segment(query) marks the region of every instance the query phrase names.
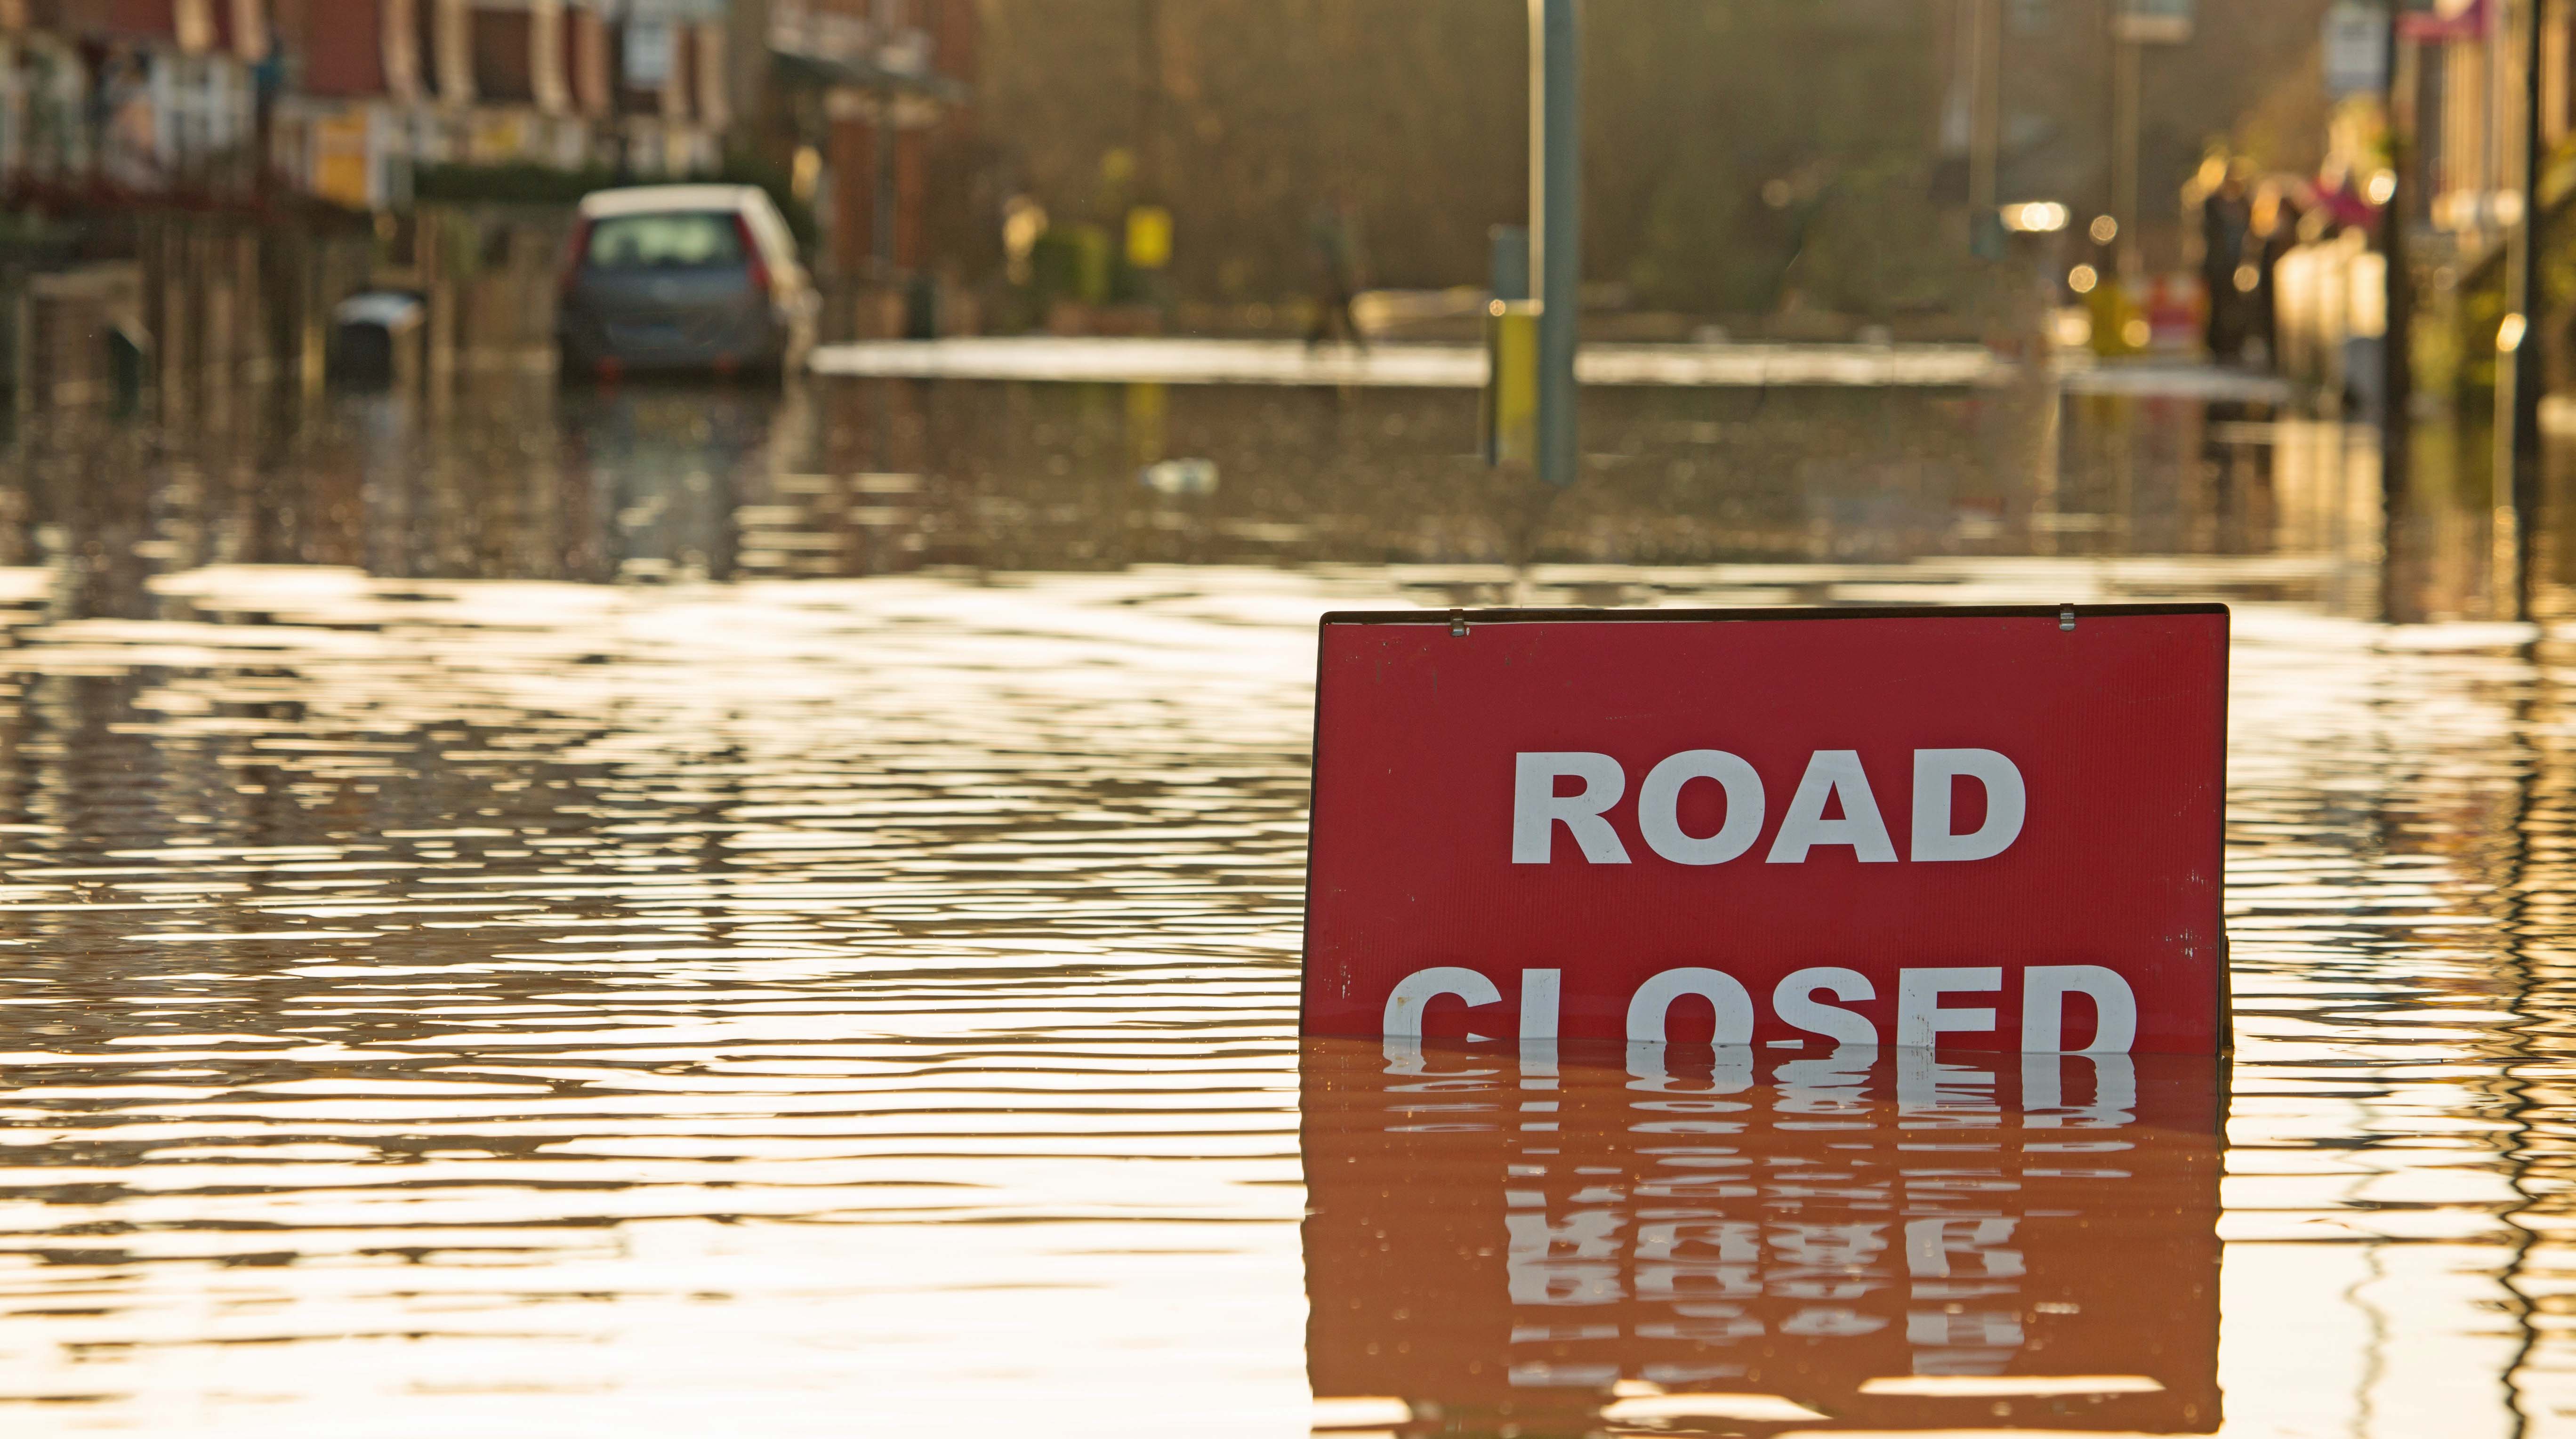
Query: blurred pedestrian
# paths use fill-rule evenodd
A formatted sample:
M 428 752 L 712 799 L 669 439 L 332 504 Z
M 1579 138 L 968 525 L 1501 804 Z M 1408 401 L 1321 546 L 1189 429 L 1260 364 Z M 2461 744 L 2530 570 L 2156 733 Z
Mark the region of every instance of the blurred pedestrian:
M 2262 345 L 2264 362 L 2276 370 L 2280 364 L 2277 280 L 2281 261 L 2299 244 L 2304 212 L 2296 198 L 2282 181 L 2272 180 L 2258 188 L 2252 208 L 2248 259 L 2258 268 L 2250 326 L 2251 337 Z
M 1311 348 L 1337 338 L 1365 349 L 1366 340 L 1357 323 L 1352 305 L 1361 286 L 1362 258 L 1357 212 L 1347 198 L 1337 194 L 1318 206 L 1309 219 L 1309 234 L 1316 266 L 1314 314 L 1306 341 Z
M 2332 231 L 2352 227 L 2376 229 L 2379 207 L 2366 196 L 2361 180 L 2341 161 L 2330 159 L 2309 188 L 2313 206 L 2324 214 L 2327 231 L 2310 238 L 2327 238 Z
M 2247 253 L 2252 220 L 2248 189 L 2241 167 L 2230 166 L 2221 182 L 2202 201 L 2203 275 L 2207 297 L 2205 340 L 2211 356 L 2221 364 L 2234 364 L 2240 358 L 2250 330 L 2252 284 L 2246 283 Z

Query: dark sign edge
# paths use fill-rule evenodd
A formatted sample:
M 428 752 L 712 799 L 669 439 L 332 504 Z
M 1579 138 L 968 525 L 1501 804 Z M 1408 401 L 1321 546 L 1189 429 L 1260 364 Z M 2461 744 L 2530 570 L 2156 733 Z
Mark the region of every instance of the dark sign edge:
M 1470 624 L 1577 622 L 1672 622 L 1809 621 L 1909 618 L 2001 618 L 2074 619 L 2198 615 L 2233 616 L 2228 604 L 2212 602 L 2183 603 L 1962 606 L 1934 605 L 1882 606 L 1800 606 L 1684 609 L 1612 608 L 1432 608 L 1380 611 L 1329 611 L 1320 616 L 1320 625 L 1445 624 L 1461 619 Z

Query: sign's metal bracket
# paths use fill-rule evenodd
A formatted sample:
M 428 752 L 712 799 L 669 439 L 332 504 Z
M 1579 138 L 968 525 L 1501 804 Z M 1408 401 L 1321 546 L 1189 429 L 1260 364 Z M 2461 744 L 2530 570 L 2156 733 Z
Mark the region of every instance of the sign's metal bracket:
M 2061 606 L 2059 613 L 2059 624 L 2062 632 L 2072 632 L 2076 627 L 2076 611 L 2074 605 L 2069 604 Z
M 1450 631 L 1451 637 L 1468 637 L 1469 631 L 1464 609 L 1452 609 L 1449 613 Z

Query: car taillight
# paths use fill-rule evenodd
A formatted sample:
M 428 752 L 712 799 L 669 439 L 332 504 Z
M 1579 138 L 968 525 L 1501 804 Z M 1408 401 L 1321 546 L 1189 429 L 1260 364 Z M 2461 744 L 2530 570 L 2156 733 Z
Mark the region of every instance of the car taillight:
M 568 240 L 559 276 L 559 287 L 567 292 L 571 289 L 586 258 L 588 245 L 594 222 L 587 217 L 578 220 Z
M 748 276 L 755 289 L 767 296 L 772 291 L 772 277 L 747 220 L 742 216 L 736 215 L 733 221 L 742 248 L 747 260 Z

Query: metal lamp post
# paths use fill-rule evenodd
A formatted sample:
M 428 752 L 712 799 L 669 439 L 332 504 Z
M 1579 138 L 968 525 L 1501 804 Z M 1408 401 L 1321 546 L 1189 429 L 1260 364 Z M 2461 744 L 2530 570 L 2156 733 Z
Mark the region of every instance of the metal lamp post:
M 1560 489 L 1575 482 L 1579 461 L 1575 369 L 1579 325 L 1581 171 L 1579 72 L 1579 0 L 1530 0 L 1532 104 L 1530 232 L 1537 317 L 1537 456 L 1539 477 Z

